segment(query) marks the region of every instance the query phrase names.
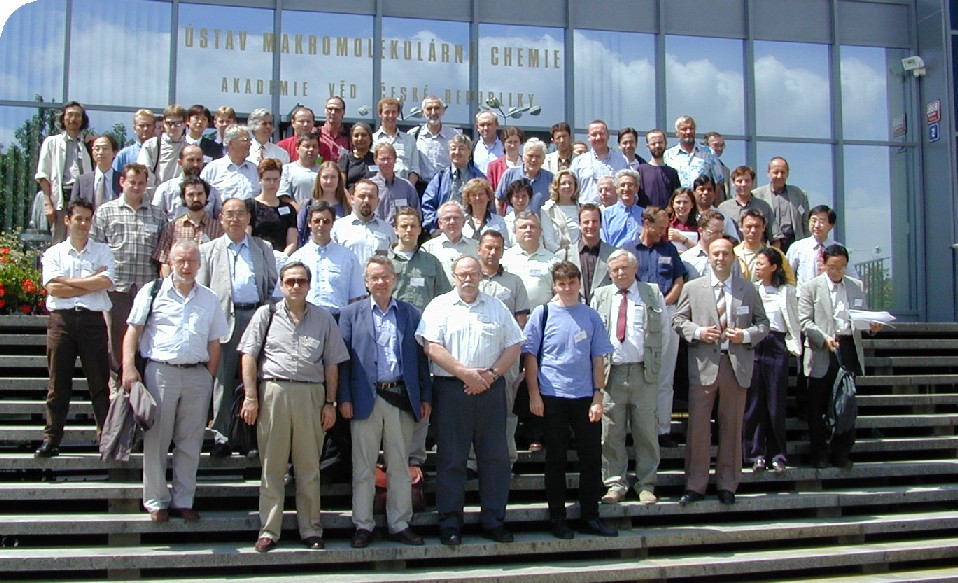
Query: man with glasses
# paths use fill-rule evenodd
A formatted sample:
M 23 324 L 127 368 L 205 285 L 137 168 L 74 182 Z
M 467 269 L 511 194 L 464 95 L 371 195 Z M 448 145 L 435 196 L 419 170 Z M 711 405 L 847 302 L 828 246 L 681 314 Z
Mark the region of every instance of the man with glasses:
M 441 227 L 436 224 L 436 210 L 447 201 L 462 201 L 461 193 L 464 186 L 470 179 L 487 177 L 471 162 L 472 143 L 466 135 L 456 134 L 448 142 L 448 148 L 450 164 L 436 171 L 425 190 L 421 202 L 421 207 L 423 218 L 423 227 L 427 233 L 433 233 Z
M 351 146 L 349 137 L 346 133 L 342 122 L 345 114 L 345 102 L 343 98 L 338 96 L 332 96 L 325 103 L 326 122 L 320 127 L 319 133 L 320 141 L 319 152 L 322 159 L 328 161 L 338 161 L 341 155 L 350 151 Z
M 641 226 L 642 216 L 644 208 L 643 203 L 639 200 L 641 193 L 639 189 L 641 182 L 639 173 L 629 168 L 617 171 L 615 181 L 619 199 L 614 205 L 603 209 L 600 234 L 602 241 L 615 248 L 624 248 L 636 243 Z
M 228 457 L 232 452 L 229 442 L 229 430 L 232 418 L 231 406 L 233 390 L 239 382 L 239 355 L 237 347 L 256 309 L 269 301 L 277 280 L 277 272 L 271 244 L 247 233 L 251 218 L 246 202 L 232 197 L 224 203 L 220 221 L 224 235 L 200 246 L 202 262 L 196 277 L 198 282 L 211 288 L 216 295 L 221 309 L 227 318 L 227 333 L 222 336 L 222 358 L 217 369 L 213 393 L 213 417 L 211 427 L 214 433 L 214 445 L 211 451 L 212 457 Z
M 504 375 L 518 357 L 523 336 L 511 312 L 499 301 L 479 291 L 481 272 L 479 262 L 473 257 L 459 257 L 452 266 L 456 289 L 434 299 L 425 310 L 416 335 L 430 361 L 434 376 L 433 417 L 437 435 L 437 474 L 436 503 L 440 521 L 440 543 L 452 546 L 460 546 L 466 476 L 466 462 L 470 448 L 474 444 L 479 472 L 480 520 L 484 536 L 496 542 L 512 542 L 514 536 L 503 526 L 510 481 L 509 459 L 506 443 L 506 404 Z
M 261 189 L 257 167 L 248 160 L 251 143 L 249 128 L 243 125 L 235 125 L 228 127 L 224 134 L 226 149 L 225 156 L 206 165 L 200 173 L 200 177 L 207 181 L 218 192 L 224 201 L 231 198 L 246 200 L 252 199 L 260 193 Z
M 164 109 L 163 116 L 164 131 L 161 135 L 151 138 L 144 143 L 137 157 L 137 162 L 147 168 L 149 172 L 147 195 L 151 201 L 155 188 L 162 183 L 180 175 L 181 169 L 177 163 L 182 149 L 187 143 L 185 139 L 187 112 L 185 108 L 178 104 L 171 104 Z
M 89 119 L 82 105 L 72 100 L 65 105 L 59 119 L 59 125 L 63 131 L 58 134 L 45 138 L 41 146 L 35 176 L 43 195 L 43 210 L 51 230 L 54 244 L 65 240 L 67 233 L 62 215 L 62 211 L 71 198 L 73 188 L 81 174 L 92 169 L 92 161 L 83 143 L 80 133 L 89 126 Z
M 465 220 L 463 207 L 459 202 L 449 201 L 442 204 L 438 210 L 438 226 L 440 234 L 422 245 L 422 249 L 436 257 L 442 265 L 450 282 L 453 281 L 452 265 L 461 255 L 477 256 L 478 244 L 476 240 L 463 236 L 462 231 Z
M 497 189 L 496 196 L 503 211 L 506 205 L 506 190 L 513 181 L 523 179 L 529 181 L 533 193 L 527 209 L 538 214 L 542 206 L 550 197 L 550 189 L 554 176 L 552 172 L 543 168 L 543 164 L 546 156 L 546 144 L 537 138 L 530 138 L 523 146 L 522 156 L 523 164 L 507 170 L 500 179 Z

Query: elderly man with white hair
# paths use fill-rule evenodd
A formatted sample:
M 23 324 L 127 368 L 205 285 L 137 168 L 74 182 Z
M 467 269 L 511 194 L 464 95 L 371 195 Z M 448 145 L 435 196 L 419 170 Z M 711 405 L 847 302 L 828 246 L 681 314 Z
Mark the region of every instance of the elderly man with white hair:
M 531 212 L 539 213 L 543 204 L 550 198 L 550 187 L 555 174 L 543 168 L 547 149 L 546 144 L 537 138 L 531 138 L 523 145 L 522 165 L 507 170 L 501 178 L 497 188 L 496 197 L 504 209 L 506 202 L 506 190 L 510 184 L 516 180 L 525 179 L 530 181 L 533 193 L 528 208 Z
M 274 129 L 273 117 L 267 109 L 259 108 L 250 113 L 247 121 L 252 137 L 248 158 L 255 166 L 267 158 L 280 160 L 284 164 L 288 164 L 291 160 L 287 151 L 271 141 Z
M 219 192 L 223 201 L 233 198 L 244 200 L 253 198 L 259 194 L 261 190 L 257 166 L 248 159 L 251 140 L 249 128 L 244 125 L 232 125 L 224 131 L 224 143 L 227 155 L 210 163 L 201 170 L 200 177 Z

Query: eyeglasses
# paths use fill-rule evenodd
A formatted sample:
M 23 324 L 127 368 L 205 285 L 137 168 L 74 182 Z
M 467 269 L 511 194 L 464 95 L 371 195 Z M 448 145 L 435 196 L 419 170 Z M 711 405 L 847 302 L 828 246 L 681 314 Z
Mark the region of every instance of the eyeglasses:
M 297 285 L 304 286 L 309 285 L 309 280 L 305 278 L 287 278 L 283 280 L 283 285 L 289 287 L 293 287 Z
M 180 120 L 165 120 L 163 124 L 174 127 L 179 127 L 184 125 L 184 121 Z
M 480 275 L 478 272 L 468 272 L 466 273 L 455 273 L 454 276 L 459 280 L 463 281 L 467 281 L 479 279 Z
M 310 224 L 317 225 L 330 224 L 334 221 L 333 220 L 328 218 L 313 218 L 315 219 L 311 219 Z
M 237 219 L 246 217 L 249 214 L 245 211 L 227 211 L 222 213 L 221 215 L 227 219 Z

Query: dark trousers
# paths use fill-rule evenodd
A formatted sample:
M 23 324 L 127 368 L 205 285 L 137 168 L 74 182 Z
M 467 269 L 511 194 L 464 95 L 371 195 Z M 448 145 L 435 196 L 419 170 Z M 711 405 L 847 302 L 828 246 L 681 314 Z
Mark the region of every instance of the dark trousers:
M 830 353 L 830 361 L 828 370 L 824 376 L 819 378 L 808 377 L 808 416 L 807 421 L 813 461 L 829 459 L 829 454 L 833 461 L 842 462 L 847 461 L 855 440 L 855 429 L 847 432 L 830 436 L 826 427 L 825 418 L 831 402 L 834 384 L 841 365 L 856 374 L 860 374 L 862 370 L 858 359 L 853 336 L 841 336 L 839 340 L 838 351 Z
M 454 377 L 435 377 L 434 385 L 432 421 L 436 430 L 437 453 L 437 484 L 436 504 L 441 528 L 460 529 L 462 525 L 467 463 L 470 447 L 474 445 L 479 476 L 480 518 L 483 528 L 490 529 L 503 525 L 510 484 L 510 469 L 505 430 L 505 383 L 501 377 L 489 389 L 477 395 L 466 395 L 462 381 Z
M 570 426 L 574 434 L 579 463 L 579 499 L 582 519 L 587 521 L 598 518 L 598 506 L 602 491 L 601 466 L 602 462 L 601 423 L 589 421 L 589 410 L 593 397 L 579 398 L 568 398 L 543 396 L 544 407 L 545 471 L 545 485 L 550 519 L 566 518 L 566 467 Z
M 44 430 L 44 438 L 59 446 L 63 436 L 63 429 L 69 409 L 76 358 L 80 357 L 83 371 L 86 378 L 98 430 L 103 427 L 109 408 L 109 381 L 108 334 L 102 311 L 55 311 L 50 313 L 47 332 L 47 358 L 50 377 L 46 402 L 46 413 L 47 423 Z
M 768 336 L 754 347 L 755 358 L 751 383 L 748 389 L 743 427 L 744 453 L 746 462 L 751 462 L 760 457 L 786 462 L 786 391 L 788 379 L 788 352 L 785 346 L 785 334 L 780 332 L 770 332 Z
M 114 393 L 119 390 L 121 382 L 123 357 L 122 353 L 123 339 L 127 329 L 127 320 L 131 311 L 133 302 L 139 287 L 134 283 L 127 292 L 113 291 L 108 292 L 112 305 L 110 312 L 109 347 L 111 378 Z

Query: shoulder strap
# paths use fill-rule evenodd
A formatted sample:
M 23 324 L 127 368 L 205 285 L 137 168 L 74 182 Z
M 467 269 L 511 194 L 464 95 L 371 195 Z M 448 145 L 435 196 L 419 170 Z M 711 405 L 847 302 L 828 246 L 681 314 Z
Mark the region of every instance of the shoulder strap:
M 271 327 L 276 310 L 276 304 L 270 303 L 269 306 L 269 312 L 266 330 L 263 336 L 262 344 L 259 352 L 262 357 L 263 351 L 264 353 L 267 337 Z
M 537 361 L 540 367 L 542 363 L 542 357 L 544 346 L 544 341 L 545 329 L 548 319 L 548 302 L 543 305 L 543 313 L 542 317 L 541 330 L 540 343 L 539 348 L 537 352 Z
M 147 324 L 153 312 L 155 301 L 162 284 L 163 278 L 155 278 L 151 283 L 151 288 L 149 294 L 150 300 L 149 307 L 144 324 L 145 325 Z

